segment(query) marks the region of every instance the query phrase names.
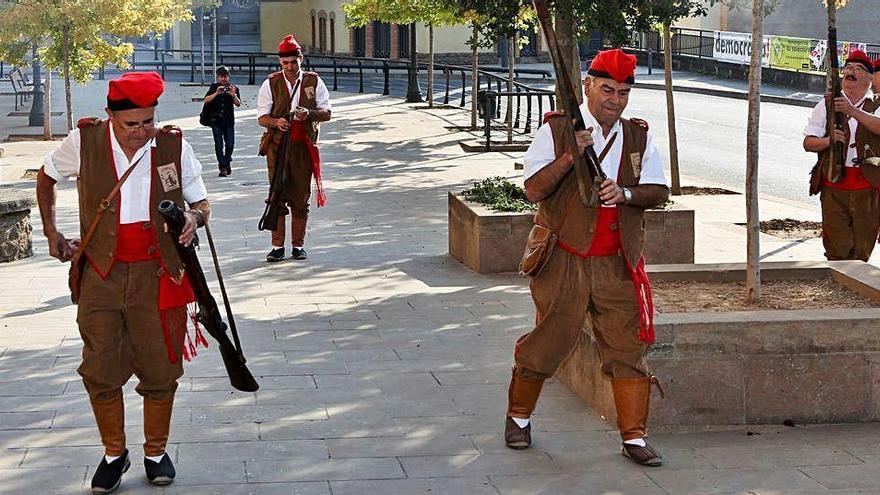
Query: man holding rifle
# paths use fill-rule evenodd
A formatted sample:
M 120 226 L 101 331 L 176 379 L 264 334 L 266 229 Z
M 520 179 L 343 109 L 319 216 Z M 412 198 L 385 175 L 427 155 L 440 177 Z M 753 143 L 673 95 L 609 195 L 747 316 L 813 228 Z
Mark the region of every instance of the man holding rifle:
M 185 223 L 177 242 L 190 244 L 198 226 L 205 225 L 211 210 L 200 173 L 202 168 L 191 147 L 174 127 L 156 129 L 156 106 L 165 86 L 159 74 L 130 72 L 110 82 L 107 98 L 107 120 L 82 119 L 61 145 L 47 156 L 37 178 L 37 197 L 51 256 L 65 262 L 73 260 L 82 271 L 71 279 L 72 292 L 78 303 L 77 321 L 83 342 L 82 363 L 78 369 L 88 394 L 105 451 L 90 484 L 95 494 L 114 492 L 130 463 L 126 444 L 122 388 L 134 374 L 140 379 L 136 391 L 143 397 L 144 463 L 148 482 L 165 486 L 173 481 L 176 472 L 166 449 L 177 380 L 183 373 L 182 360 L 195 350 L 186 330 L 187 316 L 186 305 L 195 299 L 173 240 L 161 231 L 164 224 L 156 209 L 162 199 L 191 207 L 185 214 Z M 68 240 L 57 228 L 55 217 L 56 184 L 72 177 L 77 179 L 82 240 Z M 205 343 L 199 332 L 195 343 Z
M 870 164 L 870 158 L 880 156 L 880 102 L 876 101 L 870 87 L 874 70 L 871 59 L 862 51 L 854 50 L 849 55 L 842 70 L 842 94 L 833 100 L 834 109 L 846 122 L 842 129 L 834 129 L 834 141 L 846 145 L 841 160 L 843 166 L 835 182 L 823 171 L 840 165 L 828 164 L 831 141 L 827 131 L 827 101 L 832 98 L 830 94 L 812 110 L 804 134 L 803 146 L 805 150 L 818 153 L 818 163 L 813 172 L 822 174 L 821 179 L 814 178 L 820 185 L 825 255 L 828 260 L 857 260 L 868 261 L 875 245 L 880 227 L 880 199 L 877 187 L 880 183 L 880 167 Z
M 270 184 L 270 198 L 274 198 L 281 211 L 281 215 L 271 237 L 272 248 L 266 258 L 270 263 L 284 260 L 285 218 L 288 205 L 291 210 L 291 258 L 303 261 L 308 257 L 303 246 L 309 210 L 310 182 L 313 175 L 316 183 L 318 206 L 323 206 L 325 198 L 321 180 L 320 157 L 317 145 L 319 123 L 331 120 L 331 108 L 328 89 L 316 72 L 304 72 L 301 68 L 303 57 L 301 47 L 292 35 L 287 35 L 279 45 L 278 57 L 282 70 L 271 74 L 261 86 L 258 93 L 258 124 L 267 129 L 261 139 L 259 155 L 267 157 L 268 173 Z M 281 141 L 285 136 L 289 136 L 286 156 L 279 156 Z M 280 174 L 284 180 L 275 180 L 275 174 Z M 273 191 L 276 186 L 282 190 Z
M 661 465 L 661 455 L 645 442 L 651 384 L 660 384 L 647 368 L 645 353 L 653 338 L 653 311 L 643 257 L 643 211 L 666 201 L 669 192 L 661 160 L 644 120 L 621 118 L 634 83 L 636 58 L 617 49 L 600 52 L 593 60 L 584 81 L 586 102 L 578 108 L 588 129 L 572 133 L 572 116 L 557 113 L 548 115 L 525 156 L 525 189 L 529 199 L 540 204 L 534 223 L 554 230 L 556 240 L 545 266 L 531 280 L 531 293 L 536 306 L 536 327 L 516 342 L 505 430 L 506 446 L 516 449 L 527 448 L 531 442 L 531 426 L 529 418 L 534 409 L 544 380 L 552 376 L 577 343 L 584 326 L 589 326 L 600 355 L 603 373 L 611 379 L 624 456 L 642 465 Z M 582 201 L 576 168 L 589 147 L 595 144 L 599 162 L 608 178 L 585 186 L 597 196 L 591 206 Z

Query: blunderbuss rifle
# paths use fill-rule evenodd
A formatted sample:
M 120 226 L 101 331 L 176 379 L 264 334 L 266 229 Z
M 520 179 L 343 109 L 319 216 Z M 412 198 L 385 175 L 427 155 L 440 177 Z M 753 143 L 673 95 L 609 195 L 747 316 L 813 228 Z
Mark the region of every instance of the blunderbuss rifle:
M 573 127 L 566 126 L 566 129 L 571 129 L 570 142 L 576 142 L 574 132 L 586 130 L 586 125 L 581 112 L 577 97 L 556 36 L 546 0 L 532 0 L 541 27 L 546 37 L 548 50 L 552 59 L 561 100 L 561 107 L 568 118 L 574 119 Z M 593 193 L 592 186 L 588 191 L 588 186 L 606 180 L 607 177 L 602 168 L 594 147 L 591 145 L 586 148 L 582 157 L 575 157 L 573 168 L 576 172 L 581 198 L 585 205 L 594 207 L 598 200 Z
M 843 113 L 834 111 L 834 100 L 842 95 L 841 84 L 839 72 L 839 58 L 837 46 L 836 7 L 836 0 L 828 0 L 827 5 L 829 22 L 828 27 L 827 53 L 829 64 L 828 84 L 831 97 L 826 103 L 827 127 L 827 135 L 830 136 L 831 144 L 828 150 L 828 164 L 825 172 L 827 179 L 833 182 L 839 182 L 843 177 L 846 155 L 846 143 L 839 142 L 834 139 L 834 129 L 848 132 L 847 118 Z
M 223 320 L 216 302 L 209 289 L 195 249 L 198 243 L 197 237 L 189 246 L 181 245 L 178 240 L 185 223 L 184 211 L 171 200 L 165 200 L 159 203 L 158 210 L 165 221 L 178 253 L 185 267 L 185 271 L 194 292 L 198 306 L 197 319 L 218 343 L 221 355 L 232 386 L 240 391 L 255 392 L 260 387 L 246 365 L 246 360 L 243 353 L 220 270 L 212 237 L 206 221 L 205 226 L 214 264 L 225 306 L 229 327 Z M 234 344 L 226 334 L 228 328 L 231 332 Z

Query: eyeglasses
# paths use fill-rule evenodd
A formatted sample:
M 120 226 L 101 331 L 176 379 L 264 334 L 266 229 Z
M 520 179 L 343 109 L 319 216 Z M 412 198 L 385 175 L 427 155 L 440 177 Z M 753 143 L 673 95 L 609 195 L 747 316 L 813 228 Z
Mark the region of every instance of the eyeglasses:
M 851 63 L 846 65 L 842 68 L 845 70 L 849 70 L 852 72 L 858 72 L 869 73 L 869 71 L 863 66 L 859 64 L 853 63 Z
M 149 119 L 142 122 L 124 122 L 117 120 L 117 124 L 126 132 L 134 132 L 141 129 L 150 130 L 155 129 L 155 123 L 154 119 Z

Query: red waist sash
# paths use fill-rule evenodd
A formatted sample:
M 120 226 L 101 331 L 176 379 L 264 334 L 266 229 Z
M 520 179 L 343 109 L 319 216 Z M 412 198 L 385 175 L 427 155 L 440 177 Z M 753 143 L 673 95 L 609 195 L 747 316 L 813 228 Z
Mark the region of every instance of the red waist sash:
M 838 183 L 831 182 L 826 179 L 823 180 L 823 186 L 843 190 L 860 190 L 872 188 L 870 184 L 864 176 L 860 167 L 848 167 L 844 167 L 844 178 Z
M 303 121 L 292 121 L 291 126 L 290 137 L 292 142 L 304 143 L 311 158 L 313 175 L 315 179 L 317 193 L 316 196 L 316 202 L 319 207 L 323 206 L 326 202 L 326 195 L 323 188 L 321 176 L 321 163 L 319 150 L 315 144 L 308 138 Z

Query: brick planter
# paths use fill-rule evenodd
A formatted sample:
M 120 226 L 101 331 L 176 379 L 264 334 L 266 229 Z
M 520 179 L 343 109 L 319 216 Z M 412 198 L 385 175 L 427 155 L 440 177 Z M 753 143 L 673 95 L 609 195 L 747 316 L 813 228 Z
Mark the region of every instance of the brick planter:
M 0 262 L 8 262 L 33 256 L 32 243 L 32 226 L 30 220 L 30 209 L 36 206 L 32 194 L 6 188 L 2 188 L 0 196 Z
M 867 422 L 880 420 L 880 308 L 842 310 L 759 311 L 718 313 L 674 313 L 658 315 L 656 320 L 657 340 L 648 355 L 650 368 L 663 381 L 667 397 L 663 401 L 656 392 L 652 395 L 651 424 L 658 425 L 778 424 L 787 419 L 800 423 Z M 585 332 L 578 346 L 559 370 L 557 377 L 584 399 L 592 409 L 613 424 L 616 417 L 609 380 L 599 373 L 597 355 L 589 332 Z M 832 274 L 837 281 L 869 297 L 880 299 L 880 269 L 861 262 L 762 263 L 762 279 L 809 279 Z M 705 265 L 653 266 L 649 270 L 652 279 L 683 280 L 745 280 L 743 265 Z
M 502 213 L 493 211 L 481 205 L 465 201 L 453 193 L 448 194 L 448 231 L 449 251 L 451 255 L 474 271 L 480 273 L 516 272 L 523 251 L 528 233 L 533 224 L 534 213 Z M 692 263 L 694 259 L 694 211 L 675 205 L 669 210 L 647 210 L 646 215 L 646 258 L 649 263 Z

